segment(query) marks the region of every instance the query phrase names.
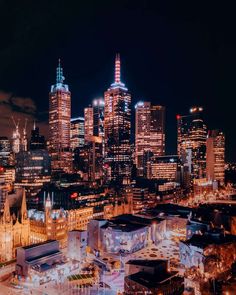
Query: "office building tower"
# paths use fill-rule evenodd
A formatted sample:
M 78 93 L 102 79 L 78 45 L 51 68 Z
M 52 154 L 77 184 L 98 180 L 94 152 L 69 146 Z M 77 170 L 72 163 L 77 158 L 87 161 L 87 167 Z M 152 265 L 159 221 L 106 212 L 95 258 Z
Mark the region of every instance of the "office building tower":
M 70 145 L 73 152 L 76 148 L 83 147 L 84 143 L 84 132 L 85 134 L 84 118 L 82 117 L 71 118 L 70 136 Z
M 84 108 L 84 135 L 85 141 L 91 136 L 93 136 L 93 107 L 91 106 Z
M 194 107 L 190 109 L 190 114 L 185 116 L 177 115 L 177 128 L 178 136 L 177 140 L 178 152 L 182 164 L 187 167 L 192 178 L 192 179 L 196 179 L 206 177 L 206 146 L 207 128 L 203 120 L 202 112 L 204 108 L 200 107 Z
M 120 57 L 117 53 L 115 61 L 115 80 L 104 94 L 105 98 L 104 124 L 105 136 L 105 163 L 107 171 L 107 177 L 109 181 L 121 184 L 129 184 L 131 177 L 131 166 L 132 162 L 131 157 L 131 108 L 131 96 L 124 84 L 121 81 L 120 76 Z
M 19 186 L 25 187 L 30 194 L 32 196 L 36 195 L 42 187 L 44 183 L 49 183 L 51 178 L 50 175 L 50 159 L 48 151 L 45 149 L 37 149 L 33 150 L 25 151 L 20 151 L 16 156 L 16 185 Z
M 135 160 L 137 171 L 138 176 L 146 176 L 144 171 L 146 167 L 145 161 L 147 153 L 152 153 L 153 157 L 165 155 L 165 107 L 161 106 L 153 105 L 149 102 L 138 102 L 135 107 L 135 148 L 136 146 Z
M 6 137 L 0 137 L 0 166 L 5 167 L 9 165 L 11 160 L 11 145 L 9 139 Z
M 46 149 L 46 144 L 44 136 L 40 135 L 39 131 L 39 127 L 36 127 L 35 122 L 34 125 L 32 132 L 31 130 L 31 137 L 29 147 L 30 151 L 31 150 Z
M 104 99 L 102 98 L 98 98 L 100 99 L 94 99 L 92 104 L 93 110 L 93 134 L 94 136 L 98 136 L 104 138 Z
M 207 148 L 206 153 L 206 175 L 208 180 L 217 181 L 220 185 L 224 185 L 225 179 L 225 137 L 223 133 L 218 130 L 212 130 L 208 132 L 208 135 L 206 144 Z
M 68 85 L 64 84 L 63 71 L 59 61 L 58 67 L 57 69 L 56 84 L 51 86 L 51 90 L 49 94 L 49 135 L 50 147 L 49 149 L 51 157 L 51 164 L 52 172 L 71 172 L 72 168 L 72 156 L 70 148 L 70 131 L 71 109 L 71 94 Z
M 151 179 L 164 180 L 174 182 L 180 182 L 180 178 L 181 168 L 180 164 L 179 157 L 175 155 L 167 155 L 165 156 L 159 156 L 154 158 L 149 162 L 148 169 L 148 178 Z
M 81 148 L 79 150 L 79 155 L 78 157 L 79 161 L 78 165 L 83 175 L 83 180 L 85 181 L 89 181 L 89 182 L 102 184 L 103 180 L 103 145 L 102 138 L 97 136 L 90 136 L 88 140 L 86 140 L 85 145 Z

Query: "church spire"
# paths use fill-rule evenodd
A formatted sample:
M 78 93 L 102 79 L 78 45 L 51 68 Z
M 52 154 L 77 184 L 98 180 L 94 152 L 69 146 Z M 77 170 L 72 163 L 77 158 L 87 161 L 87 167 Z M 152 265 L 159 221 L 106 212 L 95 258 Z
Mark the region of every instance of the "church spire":
M 48 195 L 44 206 L 45 208 L 46 211 L 47 209 L 50 210 L 52 209 L 52 204 L 49 192 L 48 191 Z
M 11 219 L 10 212 L 10 208 L 9 203 L 8 196 L 6 196 L 5 204 L 4 205 L 3 220 L 4 223 L 10 223 Z
M 63 70 L 61 66 L 61 62 L 60 57 L 58 61 L 58 66 L 56 72 L 56 82 L 57 84 L 62 83 L 63 83 L 63 82 L 65 79 L 63 75 Z
M 115 63 L 115 83 L 119 84 L 121 81 L 121 71 L 120 58 L 120 54 L 118 53 L 116 54 Z
M 26 200 L 25 187 L 23 190 L 22 200 L 21 211 L 21 221 L 26 220 L 27 218 L 27 209 Z

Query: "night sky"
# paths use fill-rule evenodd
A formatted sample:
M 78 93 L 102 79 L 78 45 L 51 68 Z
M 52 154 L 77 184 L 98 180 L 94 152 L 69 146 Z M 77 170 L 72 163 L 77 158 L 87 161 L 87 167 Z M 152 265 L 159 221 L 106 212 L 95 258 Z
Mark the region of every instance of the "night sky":
M 54 1 L 1 1 L 0 6 L 0 135 L 10 135 L 13 125 L 10 118 L 12 114 L 21 120 L 23 126 L 24 116 L 29 119 L 29 129 L 31 129 L 32 121 L 35 117 L 44 133 L 47 133 L 48 107 L 48 94 L 50 87 L 55 81 L 55 72 L 58 58 L 61 58 L 64 71 L 65 83 L 69 84 L 72 95 L 72 116 L 83 115 L 83 108 L 91 103 L 92 99 L 101 96 L 113 80 L 115 52 L 120 52 L 122 65 L 122 80 L 132 93 L 133 106 L 139 100 L 151 101 L 155 104 L 165 105 L 167 109 L 167 153 L 176 153 L 176 114 L 186 114 L 191 106 L 200 105 L 204 107 L 206 122 L 210 129 L 217 128 L 221 129 L 226 133 L 227 145 L 227 160 L 236 161 L 236 142 L 234 117 L 236 117 L 236 26 L 235 9 L 231 7 L 221 6 L 212 1 L 204 1 L 202 6 L 199 1 L 111 1 Z

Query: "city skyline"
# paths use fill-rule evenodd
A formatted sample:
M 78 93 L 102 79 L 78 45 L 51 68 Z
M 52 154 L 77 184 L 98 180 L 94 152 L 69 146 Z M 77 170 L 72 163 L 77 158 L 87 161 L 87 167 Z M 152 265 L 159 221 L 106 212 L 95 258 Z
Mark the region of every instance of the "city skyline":
M 175 116 L 179 113 L 187 113 L 189 108 L 195 105 L 202 105 L 207 115 L 207 125 L 211 129 L 222 129 L 226 135 L 226 159 L 231 161 L 235 160 L 234 152 L 236 143 L 231 125 L 231 120 L 233 113 L 234 82 L 236 78 L 233 69 L 236 63 L 234 53 L 236 45 L 227 31 L 230 20 L 223 18 L 220 22 L 221 26 L 216 24 L 216 17 L 221 11 L 217 5 L 215 13 L 208 20 L 207 13 L 210 8 L 206 4 L 205 11 L 200 10 L 200 6 L 193 10 L 187 7 L 173 5 L 173 9 L 167 10 L 164 4 L 157 9 L 154 4 L 137 2 L 136 6 L 123 2 L 109 14 L 108 22 L 121 13 L 124 21 L 120 24 L 113 23 L 110 29 L 104 29 L 106 21 L 99 22 L 107 12 L 113 8 L 113 4 L 101 5 L 91 5 L 91 13 L 86 5 L 80 10 L 76 4 L 56 6 L 53 0 L 48 6 L 46 10 L 41 7 L 36 10 L 34 5 L 29 5 L 26 14 L 29 18 L 24 21 L 16 15 L 18 4 L 11 11 L 6 10 L 6 17 L 16 16 L 16 24 L 20 27 L 14 26 L 6 30 L 2 36 L 5 41 L 5 50 L 0 51 L 0 86 L 1 94 L 0 110 L 6 114 L 13 112 L 21 118 L 26 114 L 31 119 L 36 118 L 42 126 L 41 130 L 45 133 L 48 109 L 47 92 L 49 85 L 54 81 L 54 71 L 59 57 L 61 57 L 63 66 L 72 94 L 72 117 L 81 116 L 84 108 L 95 98 L 102 96 L 104 91 L 109 85 L 113 77 L 113 57 L 117 51 L 121 54 L 126 83 L 133 95 L 132 108 L 138 100 L 150 101 L 154 104 L 164 105 L 167 111 L 166 144 L 168 153 L 173 153 L 176 148 L 176 134 L 172 130 L 176 123 Z M 1 119 L 1 126 L 9 136 L 10 125 L 9 115 Z M 15 37 L 11 43 L 7 37 L 15 29 Z M 49 18 L 50 14 L 53 9 L 57 12 L 55 18 Z M 119 42 L 116 37 L 121 32 L 124 42 Z M 139 24 L 137 20 L 141 14 L 144 21 Z M 60 30 L 54 30 L 60 18 Z M 22 30 L 25 42 L 21 42 L 20 34 Z M 63 43 L 58 36 L 64 33 Z M 45 23 L 41 24 L 39 18 L 45 18 Z M 131 27 L 127 26 L 130 18 Z M 129 34 L 134 30 L 135 34 Z
M 232 120 L 235 110 L 236 82 L 236 42 L 233 22 L 235 18 L 231 11 L 224 15 L 224 7 L 206 3 L 203 8 L 191 2 L 168 4 L 154 0 L 79 1 L 51 0 L 38 2 L 28 1 L 12 4 L 5 1 L 1 2 L 0 37 L 0 294 L 100 294 L 119 295 L 152 294 L 179 295 L 236 294 L 236 153 L 236 139 Z

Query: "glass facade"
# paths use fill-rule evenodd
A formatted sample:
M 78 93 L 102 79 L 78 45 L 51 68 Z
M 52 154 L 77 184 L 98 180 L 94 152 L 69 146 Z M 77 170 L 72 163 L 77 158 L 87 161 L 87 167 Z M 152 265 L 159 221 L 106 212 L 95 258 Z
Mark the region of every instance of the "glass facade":
M 135 144 L 136 148 L 135 155 L 135 161 L 137 169 L 138 176 L 142 176 L 147 177 L 146 172 L 147 166 L 146 168 L 147 163 L 146 159 L 148 155 L 156 156 L 160 156 L 165 154 L 165 107 L 161 106 L 153 105 L 149 102 L 138 102 L 135 107 Z
M 105 93 L 105 114 L 104 118 L 105 136 L 105 164 L 107 171 L 107 175 L 108 181 L 114 181 L 114 182 L 126 184 L 130 182 L 131 174 L 131 104 L 131 96 L 124 84 L 120 81 L 120 77 L 118 73 L 120 73 L 120 60 L 119 55 L 116 56 L 115 79 L 115 83 L 111 84 L 111 86 Z

